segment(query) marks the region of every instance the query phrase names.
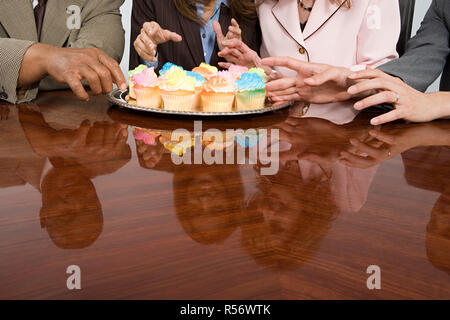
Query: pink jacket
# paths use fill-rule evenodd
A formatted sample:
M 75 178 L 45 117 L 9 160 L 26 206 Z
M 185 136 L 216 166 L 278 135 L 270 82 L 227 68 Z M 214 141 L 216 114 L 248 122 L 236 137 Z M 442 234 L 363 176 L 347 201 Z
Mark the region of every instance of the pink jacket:
M 261 53 L 262 57 L 275 56 L 289 56 L 300 60 L 334 65 L 357 69 L 363 68 L 367 65 L 376 67 L 398 57 L 396 46 L 399 37 L 401 26 L 399 3 L 395 0 L 352 0 L 352 5 L 350 9 L 333 4 L 328 0 L 317 0 L 312 11 L 303 33 L 301 30 L 298 9 L 297 0 L 264 0 L 258 9 L 263 38 Z M 293 76 L 292 71 L 281 68 L 279 71 L 286 76 Z

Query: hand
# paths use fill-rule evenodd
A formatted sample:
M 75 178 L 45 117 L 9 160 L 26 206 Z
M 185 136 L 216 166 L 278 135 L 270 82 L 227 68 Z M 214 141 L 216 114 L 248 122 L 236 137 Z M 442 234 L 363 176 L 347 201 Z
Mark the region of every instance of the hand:
M 233 64 L 238 65 L 245 66 L 249 68 L 262 66 L 261 64 L 261 60 L 258 54 L 247 46 L 242 40 L 234 39 L 223 41 L 225 47 L 217 54 L 221 57 L 227 60 L 227 63 L 221 62 L 218 64 L 223 68 L 227 69 Z
M 156 54 L 158 45 L 169 41 L 180 42 L 182 41 L 182 37 L 178 34 L 169 30 L 164 29 L 156 22 L 153 21 L 144 23 L 143 27 L 140 34 L 134 42 L 134 46 L 137 52 L 141 58 L 147 61 L 152 62 L 156 62 Z
M 154 168 L 161 160 L 164 154 L 165 150 L 164 146 L 158 142 L 156 146 L 147 145 L 142 141 L 136 139 L 136 146 L 139 162 L 142 167 L 150 169 Z
M 382 124 L 400 119 L 403 119 L 414 122 L 425 122 L 450 115 L 449 93 L 435 93 L 427 94 L 417 91 L 406 84 L 400 79 L 389 75 L 379 70 L 365 70 L 349 75 L 349 79 L 354 80 L 364 80 L 349 88 L 348 91 L 351 95 L 376 89 L 376 93 L 358 102 L 354 105 L 355 109 L 360 110 L 373 106 L 385 103 L 393 104 L 395 109 L 371 120 L 372 124 L 377 125 Z
M 213 27 L 216 34 L 216 37 L 218 45 L 220 51 L 222 51 L 225 47 L 226 42 L 231 41 L 229 40 L 235 39 L 241 41 L 242 39 L 242 30 L 241 30 L 239 25 L 235 19 L 234 18 L 231 20 L 231 24 L 228 29 L 226 36 L 223 35 L 222 29 L 220 23 L 217 21 L 213 21 Z
M 274 102 L 301 101 L 319 104 L 350 100 L 351 96 L 347 91 L 348 88 L 353 82 L 347 78 L 351 71 L 345 68 L 338 67 L 322 64 L 310 63 L 287 57 L 271 57 L 262 60 L 262 64 L 273 67 L 275 66 L 288 68 L 297 72 L 296 77 L 285 77 L 268 83 L 267 86 L 268 95 Z
M 85 49 L 63 48 L 37 43 L 29 48 L 24 57 L 19 76 L 18 87 L 38 82 L 48 75 L 54 78 L 57 82 L 66 83 L 80 100 L 86 101 L 90 98 L 81 82 L 84 79 L 88 82 L 93 95 L 106 94 L 113 90 L 113 83 L 116 83 L 121 90 L 126 90 L 127 85 L 119 64 L 100 49 L 92 48 Z

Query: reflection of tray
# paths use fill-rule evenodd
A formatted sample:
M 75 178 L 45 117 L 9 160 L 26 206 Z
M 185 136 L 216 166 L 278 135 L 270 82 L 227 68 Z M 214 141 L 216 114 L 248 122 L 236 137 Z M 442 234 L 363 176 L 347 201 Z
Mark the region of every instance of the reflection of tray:
M 128 95 L 128 91 L 121 92 L 120 90 L 116 89 L 108 95 L 108 100 L 112 103 L 121 107 L 136 110 L 154 113 L 173 115 L 201 116 L 237 116 L 257 114 L 262 114 L 285 108 L 290 106 L 290 104 L 284 104 L 280 106 L 267 106 L 263 109 L 244 111 L 220 112 L 211 112 L 189 111 L 175 111 L 159 109 L 147 108 L 132 105 L 128 103 L 125 99 L 126 95 Z

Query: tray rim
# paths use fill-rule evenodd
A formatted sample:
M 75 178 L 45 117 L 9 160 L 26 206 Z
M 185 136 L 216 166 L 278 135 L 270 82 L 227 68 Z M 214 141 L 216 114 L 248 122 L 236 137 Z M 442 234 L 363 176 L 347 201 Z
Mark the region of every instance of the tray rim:
M 176 115 L 210 117 L 225 116 L 230 117 L 237 116 L 254 115 L 258 115 L 267 113 L 287 108 L 293 104 L 288 103 L 278 106 L 264 107 L 266 108 L 255 110 L 242 111 L 222 112 L 211 112 L 189 111 L 176 111 L 159 109 L 147 108 L 137 106 L 129 105 L 123 97 L 124 94 L 128 94 L 128 90 L 122 91 L 117 88 L 107 95 L 108 101 L 113 104 L 123 108 L 152 113 L 162 114 L 169 115 Z

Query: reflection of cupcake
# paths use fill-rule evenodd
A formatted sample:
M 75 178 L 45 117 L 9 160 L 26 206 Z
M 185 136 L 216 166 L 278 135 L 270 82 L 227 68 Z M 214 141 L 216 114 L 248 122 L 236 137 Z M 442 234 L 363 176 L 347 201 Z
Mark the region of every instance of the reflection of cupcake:
M 256 73 L 243 73 L 240 80 L 236 81 L 237 90 L 236 99 L 236 107 L 238 111 L 247 110 L 253 110 L 260 109 L 264 108 L 266 95 L 265 84 L 263 78 Z
M 146 68 L 141 73 L 133 75 L 132 79 L 134 83 L 134 89 L 136 96 L 136 101 L 138 106 L 146 108 L 160 108 L 161 104 L 161 97 L 160 90 L 158 86 L 160 82 L 157 76 L 154 71 L 154 68 Z
M 235 138 L 235 134 L 234 130 L 229 131 L 231 132 L 222 131 L 222 139 L 217 141 L 216 142 L 215 137 L 207 137 L 207 135 L 203 133 L 202 141 L 204 146 L 211 150 L 224 150 L 233 146 L 234 146 Z
M 264 70 L 260 68 L 252 68 L 247 71 L 250 73 L 255 73 L 262 77 L 265 83 L 267 83 L 269 79 L 269 78 L 266 74 Z
M 159 72 L 160 77 L 161 76 L 164 76 L 166 72 L 170 70 L 173 67 L 180 68 L 178 69 L 183 69 L 183 68 L 179 66 L 169 62 L 168 62 L 166 63 L 165 63 Z
M 192 77 L 196 79 L 195 92 L 195 97 L 194 108 L 199 109 L 201 106 L 201 93 L 203 88 L 203 84 L 207 81 L 204 78 L 204 77 L 197 73 L 189 71 L 186 72 L 187 76 Z
M 215 67 L 205 63 L 201 63 L 199 67 L 194 68 L 192 71 L 199 74 L 204 78 L 207 80 L 213 76 L 218 72 L 218 69 Z
M 164 110 L 183 111 L 190 111 L 194 108 L 195 98 L 196 79 L 192 77 L 187 76 L 186 71 L 176 68 L 172 68 L 165 73 L 161 86 L 160 84 L 162 98 L 164 103 Z
M 239 80 L 241 77 L 243 73 L 248 72 L 249 69 L 247 67 L 243 66 L 235 65 L 231 65 L 229 69 L 228 70 L 233 76 L 236 80 Z
M 133 70 L 131 70 L 128 72 L 129 76 L 129 93 L 130 97 L 136 100 L 136 96 L 134 90 L 134 83 L 132 79 L 132 77 L 133 75 L 141 73 L 143 70 L 147 69 L 147 66 L 143 65 L 139 65 L 138 67 Z
M 137 127 L 133 129 L 133 135 L 136 141 L 142 141 L 147 145 L 155 146 L 157 143 L 156 139 L 161 135 L 161 133 L 153 130 L 147 129 L 137 128 Z
M 201 98 L 202 100 L 202 108 L 204 112 L 228 112 L 232 111 L 234 101 L 235 97 L 235 86 L 234 81 L 232 77 L 222 76 L 215 76 L 210 79 L 204 84 Z
M 193 136 L 191 136 L 191 139 L 184 140 L 182 137 L 179 141 L 176 141 L 172 140 L 171 133 L 169 133 L 167 137 L 167 135 L 161 135 L 160 140 L 161 144 L 163 144 L 164 148 L 169 151 L 180 156 L 184 154 L 190 149 L 195 146 L 195 140 Z

